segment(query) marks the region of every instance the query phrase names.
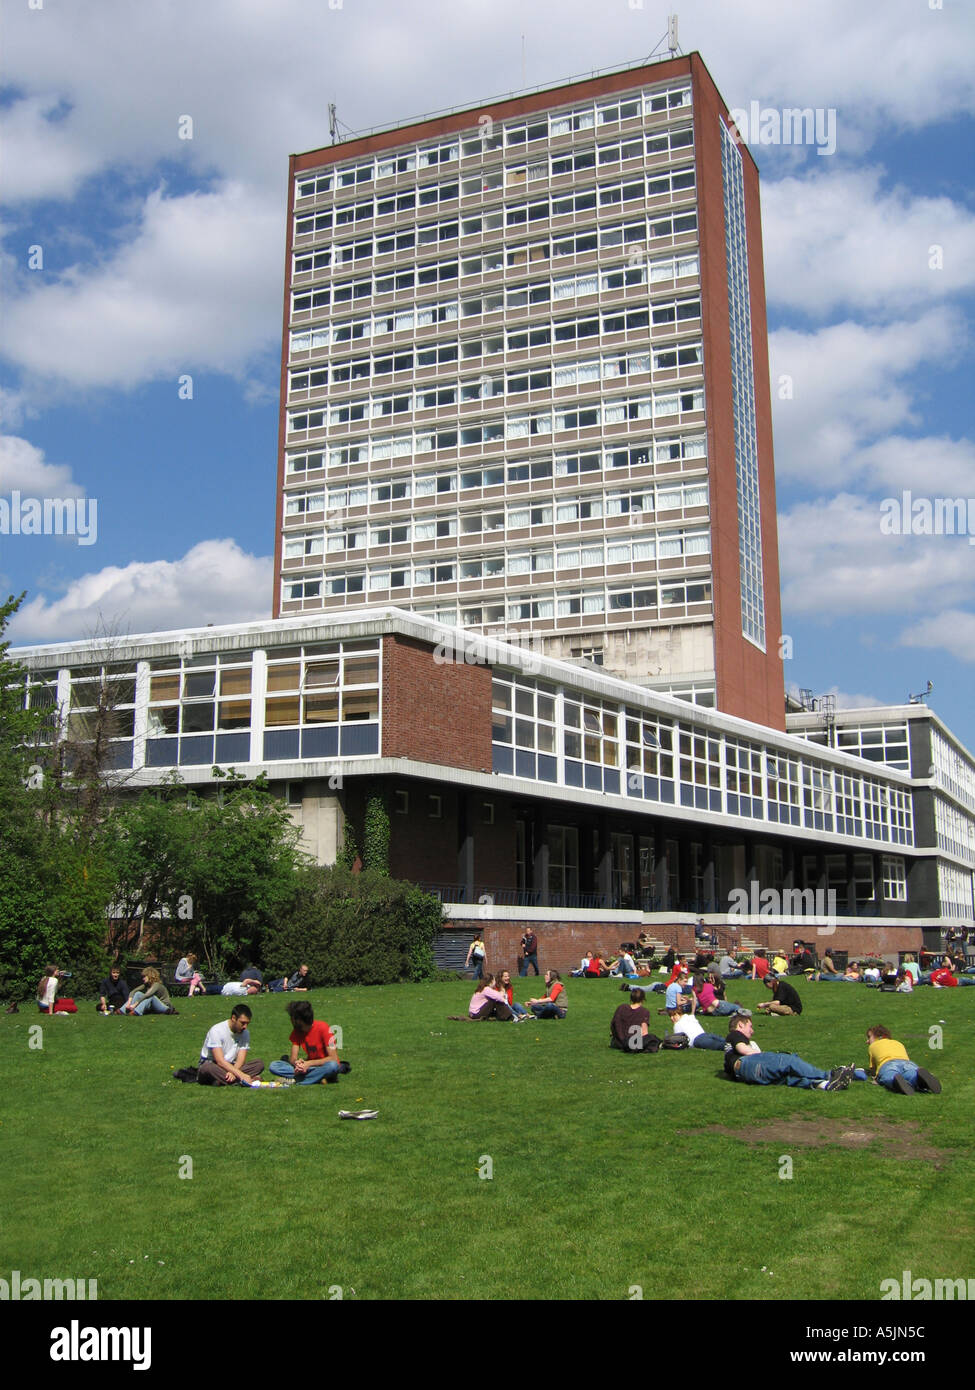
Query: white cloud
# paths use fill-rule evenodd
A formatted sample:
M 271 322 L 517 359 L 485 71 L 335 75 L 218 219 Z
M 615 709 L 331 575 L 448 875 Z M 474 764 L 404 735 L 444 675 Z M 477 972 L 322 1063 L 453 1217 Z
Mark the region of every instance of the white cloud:
M 245 553 L 232 539 L 201 541 L 178 560 L 134 562 L 122 567 L 110 566 L 72 581 L 61 597 L 49 599 L 41 595 L 26 602 L 10 623 L 9 635 L 20 644 L 79 639 L 88 634 L 106 630 L 132 634 L 201 625 L 251 621 L 269 617 L 272 588 L 272 563 L 270 557 L 256 557 Z
M 905 631 L 900 638 L 903 645 L 920 648 L 932 648 L 946 651 L 958 660 L 968 663 L 975 662 L 975 613 L 953 608 L 944 610 L 929 618 L 924 619 Z
M 945 481 L 953 481 L 972 447 L 970 441 L 888 438 L 894 429 L 920 421 L 916 398 L 923 384 L 919 369 L 954 362 L 967 334 L 957 312 L 939 306 L 913 320 L 872 327 L 848 321 L 812 332 L 781 328 L 769 336 L 777 476 L 826 489 L 862 481 L 887 486 L 899 482 L 910 455 L 927 461 L 925 476 L 933 485 L 931 469 L 943 468 Z M 790 389 L 793 397 L 781 399 L 780 391 Z
M 238 375 L 257 354 L 278 340 L 281 298 L 281 209 L 240 184 L 227 184 L 214 192 L 167 198 L 160 189 L 149 196 L 131 240 L 93 270 L 70 269 L 55 280 L 28 281 L 28 288 L 7 305 L 4 348 L 7 358 L 32 377 L 77 388 L 117 386 L 127 388 L 170 374 L 176 387 L 176 376 L 204 368 Z
M 652 3 L 593 5 L 590 0 L 493 0 L 492 4 L 345 0 L 340 9 L 322 0 L 206 0 L 110 0 L 29 10 L 26 1 L 6 12 L 5 78 L 17 95 L 0 118 L 15 136 L 4 171 L 8 199 L 73 195 L 84 177 L 111 167 L 137 170 L 164 158 L 279 189 L 284 173 L 281 151 L 310 149 L 327 141 L 327 101 L 334 100 L 346 125 L 358 128 L 403 120 L 435 107 L 470 103 L 523 86 L 520 36 L 525 35 L 525 84 L 548 83 L 650 54 L 665 28 Z M 935 13 L 915 0 L 892 0 L 851 7 L 847 1 L 742 0 L 730 7 L 707 0 L 685 0 L 680 9 L 681 41 L 687 51 L 699 47 L 730 107 L 765 104 L 838 108 L 839 151 L 858 146 L 867 131 L 917 128 L 973 108 L 971 15 L 961 3 Z M 177 120 L 182 113 L 194 116 L 194 141 L 177 141 Z
M 0 494 L 8 496 L 14 489 L 19 490 L 24 497 L 45 498 L 82 497 L 85 490 L 73 481 L 70 467 L 46 462 L 42 451 L 25 439 L 10 435 L 0 436 Z
M 939 610 L 947 593 L 962 601 L 975 596 L 975 567 L 972 562 L 972 550 L 964 537 L 887 535 L 881 531 L 881 512 L 878 503 L 863 497 L 844 493 L 830 499 L 798 505 L 778 517 L 783 612 L 821 620 L 867 615 L 904 615 Z
M 857 694 L 840 691 L 839 687 L 835 685 L 825 691 L 817 692 L 817 696 L 824 694 L 834 696 L 836 709 L 856 709 L 881 707 L 889 703 L 871 694 Z M 788 682 L 787 687 L 787 692 L 795 698 L 799 698 L 800 688 L 796 682 Z
M 881 311 L 893 303 L 900 313 L 956 295 L 975 285 L 975 212 L 945 197 L 914 197 L 901 188 L 884 189 L 881 169 L 832 165 L 824 171 L 816 165 L 809 175 L 762 183 L 764 257 L 770 305 L 797 309 L 819 318 L 843 305 Z M 943 267 L 932 268 L 939 247 Z

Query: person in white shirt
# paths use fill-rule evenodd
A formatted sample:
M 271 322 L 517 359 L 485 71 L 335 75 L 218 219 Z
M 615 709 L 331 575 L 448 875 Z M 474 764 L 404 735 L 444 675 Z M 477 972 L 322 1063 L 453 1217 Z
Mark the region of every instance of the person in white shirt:
M 677 1034 L 682 1034 L 688 1037 L 690 1047 L 724 1051 L 725 1039 L 717 1035 L 706 1032 L 696 1018 L 692 1015 L 682 1013 L 680 1009 L 674 1009 L 670 1014 L 673 1032 Z
M 200 1084 L 241 1084 L 249 1086 L 259 1078 L 264 1069 L 265 1063 L 258 1059 L 247 1060 L 250 1041 L 248 1027 L 253 1013 L 248 1005 L 238 1004 L 232 1011 L 229 1019 L 217 1024 L 208 1031 L 201 1051 L 197 1078 Z

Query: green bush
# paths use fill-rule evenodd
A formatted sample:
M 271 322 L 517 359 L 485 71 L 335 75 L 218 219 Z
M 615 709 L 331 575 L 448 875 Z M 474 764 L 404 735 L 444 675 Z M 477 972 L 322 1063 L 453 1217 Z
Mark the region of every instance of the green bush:
M 345 866 L 337 865 L 330 869 L 314 868 L 306 870 L 291 912 L 264 936 L 263 962 L 272 975 L 290 974 L 301 963 L 307 963 L 314 985 L 381 984 L 432 978 L 434 973 L 433 942 L 443 916 L 439 901 L 415 885 L 390 878 L 377 869 L 355 874 Z

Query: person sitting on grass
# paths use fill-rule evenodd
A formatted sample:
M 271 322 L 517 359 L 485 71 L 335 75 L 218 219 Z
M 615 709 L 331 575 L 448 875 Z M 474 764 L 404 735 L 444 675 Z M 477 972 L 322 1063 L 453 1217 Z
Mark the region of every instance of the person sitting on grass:
M 661 1012 L 669 1013 L 680 1005 L 682 1011 L 696 1012 L 697 1000 L 691 985 L 689 972 L 686 967 L 681 967 L 679 974 L 666 988 L 665 995 L 665 1008 Z
M 863 978 L 860 967 L 859 962 L 855 961 L 850 961 L 843 973 L 843 979 L 854 982 L 862 982 Z
M 777 951 L 773 956 L 772 963 L 772 971 L 777 974 L 786 974 L 788 970 L 788 960 L 785 954 L 781 951 Z
M 175 969 L 174 978 L 178 984 L 188 986 L 188 997 L 192 998 L 197 992 L 203 996 L 206 991 L 202 976 L 196 968 L 198 958 L 192 951 L 179 961 Z
M 40 1012 L 53 1015 L 55 999 L 61 976 L 61 973 L 57 966 L 52 964 L 46 967 L 37 987 L 36 998 Z
M 590 957 L 589 964 L 586 969 L 586 978 L 606 978 L 609 974 L 609 969 L 606 961 L 597 952 Z
M 788 1016 L 801 1014 L 803 1009 L 801 998 L 795 988 L 788 981 L 776 978 L 769 974 L 764 981 L 765 986 L 772 991 L 773 998 L 757 1005 L 758 1011 L 770 1014 Z
M 756 952 L 752 960 L 751 980 L 759 979 L 763 980 L 768 973 L 771 967 L 767 958 L 763 953 Z
M 941 1083 L 930 1072 L 910 1061 L 907 1051 L 901 1043 L 893 1039 L 889 1030 L 881 1025 L 876 1025 L 867 1030 L 866 1038 L 869 1046 L 869 1075 L 874 1082 L 891 1091 L 904 1095 L 912 1095 L 919 1091 L 938 1094 L 942 1091 Z
M 250 1006 L 239 1004 L 233 1008 L 229 1019 L 215 1025 L 207 1033 L 201 1051 L 197 1079 L 200 1084 L 210 1085 L 242 1084 L 248 1086 L 259 1078 L 264 1069 L 264 1062 L 258 1059 L 247 1059 L 250 1042 L 248 1026 L 252 1016 Z
M 100 996 L 97 1011 L 106 1015 L 122 1011 L 129 993 L 126 983 L 121 977 L 121 968 L 118 963 L 114 963 L 110 968 L 109 976 L 102 981 L 99 990 Z
M 724 1071 L 731 1079 L 753 1085 L 786 1085 L 794 1087 L 834 1091 L 846 1089 L 851 1083 L 855 1069 L 852 1065 L 835 1068 L 828 1072 L 807 1062 L 798 1055 L 774 1052 L 763 1053 L 753 1038 L 753 1023 L 751 1015 L 746 1011 L 735 1020 L 725 1041 L 724 1054 Z
M 701 1049 L 724 1050 L 726 1038 L 706 1031 L 695 1016 L 688 1014 L 684 1014 L 679 1008 L 672 1011 L 670 1016 L 673 1032 L 678 1035 L 684 1034 L 688 1039 L 689 1046 Z
M 649 1032 L 650 1013 L 645 1006 L 645 991 L 638 987 L 631 990 L 630 1002 L 622 1004 L 617 1008 L 611 1021 L 610 1047 L 633 1053 L 648 1053 L 659 1049 L 660 1040 Z
M 548 993 L 544 998 L 527 1000 L 529 1009 L 536 1018 L 565 1018 L 567 1010 L 567 998 L 565 988 L 561 982 L 559 972 L 549 969 L 544 978 Z
M 142 988 L 133 991 L 120 1011 L 122 1014 L 142 1016 L 148 1012 L 176 1015 L 177 1011 L 172 1005 L 169 993 L 162 981 L 158 971 L 153 967 L 146 967 L 142 973 Z
M 710 1014 L 714 1013 L 717 997 L 714 985 L 710 977 L 706 977 L 702 974 L 695 974 L 693 981 L 693 987 L 697 1002 L 696 1013 Z
M 526 1008 L 513 1000 L 513 986 L 509 970 L 505 970 L 501 973 L 497 986 L 504 995 L 508 1005 L 514 1015 L 516 1021 L 529 1016 Z
M 499 990 L 497 978 L 494 974 L 488 974 L 479 981 L 478 988 L 472 996 L 469 1006 L 468 1018 L 472 1021 L 486 1021 L 492 1019 L 503 1021 L 511 1021 L 514 1017 L 513 1011 L 509 1008 L 505 994 Z
M 337 1081 L 341 1065 L 332 1031 L 324 1020 L 315 1021 L 312 1006 L 308 1001 L 295 1001 L 286 1007 L 292 1023 L 290 1061 L 273 1061 L 269 1068 L 270 1074 L 291 1080 L 300 1085 L 326 1084 Z M 304 1059 L 299 1056 L 299 1049 L 305 1053 Z

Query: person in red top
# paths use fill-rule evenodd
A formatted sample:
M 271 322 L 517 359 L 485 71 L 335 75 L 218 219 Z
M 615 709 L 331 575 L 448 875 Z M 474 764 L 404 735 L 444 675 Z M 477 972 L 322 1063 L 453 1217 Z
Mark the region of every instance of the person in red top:
M 292 1043 L 289 1062 L 280 1061 L 271 1063 L 269 1070 L 273 1075 L 293 1079 L 296 1084 L 309 1085 L 337 1081 L 341 1065 L 332 1031 L 324 1020 L 315 1021 L 312 1006 L 306 1001 L 297 1001 L 287 1005 L 293 1028 L 288 1041 Z M 299 1056 L 299 1051 L 304 1051 L 304 1059 Z
M 959 983 L 958 979 L 952 972 L 951 967 L 944 966 L 932 972 L 930 982 L 933 987 L 957 987 Z
M 758 979 L 763 981 L 770 968 L 770 964 L 767 958 L 763 955 L 756 953 L 753 958 L 752 965 L 752 972 L 751 976 L 752 980 Z
M 604 978 L 608 976 L 609 970 L 605 960 L 597 953 L 592 954 L 585 973 L 588 977 Z
M 536 1018 L 565 1018 L 567 1009 L 567 997 L 558 972 L 551 970 L 545 973 L 545 981 L 547 988 L 547 995 L 541 999 L 532 999 L 528 1001 L 528 1006 Z

